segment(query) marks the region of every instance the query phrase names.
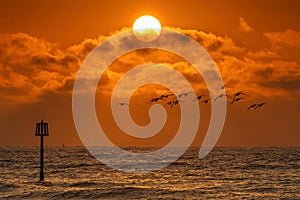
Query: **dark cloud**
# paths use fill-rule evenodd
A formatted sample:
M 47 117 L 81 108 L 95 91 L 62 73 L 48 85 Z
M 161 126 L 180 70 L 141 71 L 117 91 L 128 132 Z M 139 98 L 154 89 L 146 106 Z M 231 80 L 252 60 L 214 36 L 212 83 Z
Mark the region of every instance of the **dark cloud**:
M 266 81 L 261 83 L 262 85 L 269 88 L 282 89 L 288 91 L 290 91 L 290 96 L 292 97 L 298 95 L 299 97 L 300 93 L 300 76 L 298 79 L 292 80 L 284 80 L 270 81 Z
M 215 41 L 213 42 L 207 46 L 207 50 L 210 51 L 216 51 L 220 49 L 223 45 L 222 41 Z
M 266 68 L 259 70 L 258 70 L 254 72 L 254 77 L 252 78 L 262 78 L 264 80 L 268 80 L 271 76 L 272 78 L 273 72 L 274 74 L 274 69 L 270 67 L 266 67 Z

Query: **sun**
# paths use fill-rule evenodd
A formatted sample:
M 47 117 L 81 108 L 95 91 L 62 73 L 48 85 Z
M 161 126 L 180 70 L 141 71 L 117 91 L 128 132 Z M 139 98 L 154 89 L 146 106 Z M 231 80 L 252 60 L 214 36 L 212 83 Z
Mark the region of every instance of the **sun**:
M 135 21 L 133 25 L 133 32 L 135 36 L 139 39 L 143 41 L 148 42 L 155 40 L 160 34 L 161 30 L 161 25 L 159 21 L 159 20 L 152 16 L 148 15 L 144 15 L 135 20 Z

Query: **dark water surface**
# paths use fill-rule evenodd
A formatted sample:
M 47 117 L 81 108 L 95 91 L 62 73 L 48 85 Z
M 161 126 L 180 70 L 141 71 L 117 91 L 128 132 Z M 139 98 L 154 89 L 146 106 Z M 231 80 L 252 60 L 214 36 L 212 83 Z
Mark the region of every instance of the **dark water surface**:
M 39 183 L 39 147 L 0 147 L 0 198 L 55 199 L 300 199 L 300 148 L 216 148 L 203 160 L 198 159 L 198 148 L 190 148 L 179 160 L 165 168 L 154 172 L 137 174 L 121 172 L 107 167 L 92 157 L 84 147 L 47 147 L 45 151 L 45 183 Z

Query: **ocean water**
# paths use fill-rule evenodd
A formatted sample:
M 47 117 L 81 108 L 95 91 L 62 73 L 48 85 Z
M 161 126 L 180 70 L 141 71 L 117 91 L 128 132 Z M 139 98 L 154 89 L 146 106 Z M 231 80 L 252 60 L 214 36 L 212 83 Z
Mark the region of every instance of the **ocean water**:
M 139 174 L 122 172 L 110 168 L 102 164 L 91 156 L 84 147 L 45 147 L 45 179 L 43 183 L 39 182 L 39 147 L 0 147 L 0 198 L 15 199 L 25 198 L 30 199 L 148 199 L 300 199 L 300 148 L 215 148 L 205 159 L 198 160 L 198 148 L 191 148 L 175 162 L 167 167 L 157 171 Z M 140 151 L 136 147 L 134 151 Z

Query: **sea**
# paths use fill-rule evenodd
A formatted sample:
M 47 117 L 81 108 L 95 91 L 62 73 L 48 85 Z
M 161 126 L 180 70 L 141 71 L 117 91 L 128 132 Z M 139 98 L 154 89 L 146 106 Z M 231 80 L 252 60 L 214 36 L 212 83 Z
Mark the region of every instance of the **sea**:
M 226 148 L 216 147 L 203 160 L 198 158 L 199 148 L 189 148 L 178 160 L 164 168 L 152 172 L 142 173 L 123 172 L 106 166 L 96 159 L 83 147 L 45 147 L 45 182 L 39 182 L 39 147 L 0 147 L 0 199 L 7 199 L 300 199 L 300 147 L 290 147 L 280 148 L 276 147 L 262 148 Z M 133 149 L 139 152 L 139 147 Z

